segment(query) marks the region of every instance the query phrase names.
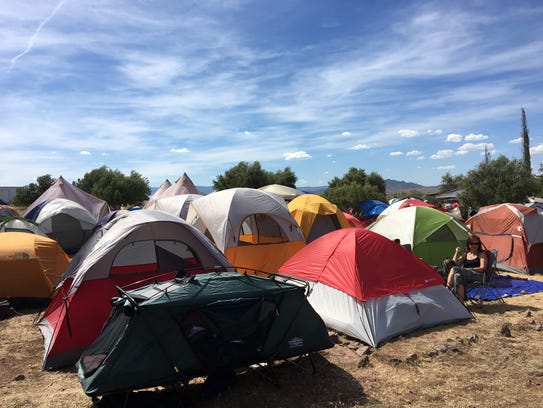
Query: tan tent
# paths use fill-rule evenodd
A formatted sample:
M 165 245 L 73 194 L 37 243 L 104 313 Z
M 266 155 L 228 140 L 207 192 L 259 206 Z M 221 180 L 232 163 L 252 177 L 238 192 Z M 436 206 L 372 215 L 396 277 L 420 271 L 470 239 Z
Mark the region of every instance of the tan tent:
M 181 177 L 177 179 L 175 183 L 173 184 L 161 194 L 158 198 L 163 198 L 183 194 L 195 194 L 204 195 L 194 184 L 190 178 L 185 172 Z
M 177 179 L 175 183 L 171 185 L 159 194 L 155 193 L 151 199 L 147 202 L 144 208 L 152 208 L 157 200 L 178 195 L 189 194 L 193 194 L 204 195 L 194 184 L 190 178 L 185 172 L 183 175 Z
M 49 238 L 34 234 L 22 232 L 1 232 L 0 237 L 0 298 L 49 298 L 58 280 L 70 262 L 69 258 L 57 242 Z
M 170 181 L 166 179 L 153 194 L 146 203 L 143 208 L 145 209 L 150 208 L 159 197 L 172 185 Z
M 239 272 L 244 271 L 251 273 L 261 271 L 273 273 L 291 256 L 305 245 L 304 235 L 290 214 L 281 197 L 261 190 L 248 188 L 233 188 L 212 193 L 191 202 L 186 220 L 208 236 L 225 255 L 231 263 Z
M 271 184 L 266 186 L 259 188 L 260 190 L 268 192 L 282 196 L 284 200 L 288 202 L 301 195 L 305 193 L 295 188 L 290 187 L 278 184 Z
M 161 198 L 160 197 L 156 200 L 149 206 L 144 209 L 160 211 L 174 215 L 183 219 L 186 219 L 186 217 L 190 203 L 194 200 L 204 196 L 197 194 L 182 194 L 174 196 Z
M 304 194 L 297 197 L 287 204 L 290 212 L 303 231 L 305 239 L 310 242 L 327 233 L 336 230 L 350 227 L 349 223 L 341 209 L 323 197 L 315 194 Z
M 31 213 L 35 207 L 52 199 L 61 198 L 68 199 L 77 203 L 86 209 L 98 220 L 111 211 L 107 202 L 92 195 L 80 189 L 67 181 L 61 176 L 46 191 L 31 204 L 27 208 L 23 214 L 24 217 Z

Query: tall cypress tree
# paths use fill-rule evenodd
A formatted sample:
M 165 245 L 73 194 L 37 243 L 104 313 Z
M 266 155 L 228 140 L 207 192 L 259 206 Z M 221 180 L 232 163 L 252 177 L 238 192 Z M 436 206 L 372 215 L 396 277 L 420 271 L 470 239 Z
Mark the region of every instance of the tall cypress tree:
M 521 108 L 521 113 L 522 117 L 521 121 L 522 125 L 523 152 L 523 163 L 526 170 L 531 174 L 531 162 L 529 146 L 529 129 L 528 131 L 526 116 L 524 108 Z

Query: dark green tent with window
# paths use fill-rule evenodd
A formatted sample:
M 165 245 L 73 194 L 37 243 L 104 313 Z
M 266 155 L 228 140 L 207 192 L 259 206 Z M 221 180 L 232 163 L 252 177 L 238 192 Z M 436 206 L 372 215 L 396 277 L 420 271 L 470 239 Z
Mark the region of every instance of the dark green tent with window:
M 155 284 L 126 292 L 112 300 L 113 311 L 101 334 L 82 354 L 77 364 L 79 378 L 85 393 L 90 396 L 99 396 L 185 381 L 198 376 L 205 376 L 223 370 L 247 366 L 257 363 L 286 359 L 332 347 L 325 324 L 306 299 L 306 286 L 286 282 L 276 277 L 268 278 L 231 272 L 201 274 Z

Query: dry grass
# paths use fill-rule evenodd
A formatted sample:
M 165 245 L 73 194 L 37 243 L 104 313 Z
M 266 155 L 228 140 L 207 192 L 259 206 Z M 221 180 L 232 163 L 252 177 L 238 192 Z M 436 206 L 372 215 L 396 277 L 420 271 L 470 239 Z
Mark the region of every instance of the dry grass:
M 332 336 L 338 341 L 334 347 L 312 356 L 317 373 L 312 374 L 310 360 L 306 357 L 293 364 L 276 364 L 270 372 L 279 383 L 275 386 L 253 370 L 239 371 L 232 390 L 212 400 L 203 400 L 200 396 L 202 379 L 194 380 L 180 392 L 160 389 L 132 394 L 125 406 L 183 406 L 211 408 L 228 406 L 245 407 L 434 407 L 503 407 L 507 406 L 540 407 L 543 388 L 543 293 L 509 298 L 505 304 L 490 301 L 481 308 L 470 306 L 476 319 L 465 323 L 446 325 L 411 333 L 384 344 L 375 350 L 366 348 L 363 344 L 340 335 Z M 35 313 L 29 310 L 25 314 L 0 322 L 0 407 L 93 407 L 92 401 L 83 392 L 74 369 L 46 373 L 40 369 L 43 355 L 43 341 L 38 329 L 32 325 Z M 109 406 L 123 406 L 123 400 L 111 400 Z M 510 337 L 502 332 L 504 325 L 510 329 Z M 543 281 L 539 275 L 532 278 Z

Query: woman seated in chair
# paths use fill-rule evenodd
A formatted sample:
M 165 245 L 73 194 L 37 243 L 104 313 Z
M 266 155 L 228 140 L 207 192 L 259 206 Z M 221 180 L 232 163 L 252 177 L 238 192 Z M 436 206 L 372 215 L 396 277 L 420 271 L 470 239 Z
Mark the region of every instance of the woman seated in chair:
M 456 297 L 464 303 L 466 288 L 472 284 L 478 282 L 483 282 L 484 274 L 487 268 L 488 262 L 486 253 L 482 246 L 480 238 L 476 235 L 470 235 L 466 242 L 466 250 L 461 253 L 461 248 L 457 246 L 452 261 L 453 265 L 448 274 L 447 281 L 447 288 L 455 290 Z

